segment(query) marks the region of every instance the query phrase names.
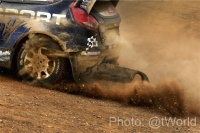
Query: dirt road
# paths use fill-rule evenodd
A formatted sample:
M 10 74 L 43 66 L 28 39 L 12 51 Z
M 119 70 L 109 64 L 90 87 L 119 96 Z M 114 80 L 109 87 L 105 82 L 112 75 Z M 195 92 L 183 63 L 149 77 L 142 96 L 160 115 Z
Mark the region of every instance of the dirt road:
M 182 117 L 175 116 L 171 117 L 167 113 L 163 113 L 153 108 L 137 106 L 130 106 L 125 103 L 108 100 L 103 98 L 87 97 L 81 94 L 74 95 L 63 92 L 42 88 L 32 87 L 23 83 L 18 79 L 6 74 L 6 72 L 1 72 L 0 77 L 0 132 L 4 133 L 11 132 L 70 132 L 147 132 L 200 132 L 200 118 L 196 115 L 189 115 Z M 120 2 L 118 9 L 122 17 L 122 24 L 120 28 L 122 38 L 120 42 L 123 45 L 121 55 L 119 60 L 121 65 L 132 68 L 138 69 L 144 71 L 149 77 L 152 84 L 158 84 L 162 81 L 163 82 L 167 79 L 174 80 L 179 84 L 181 89 L 185 94 L 185 99 L 184 103 L 190 111 L 199 109 L 199 99 L 198 101 L 200 72 L 199 67 L 200 59 L 198 54 L 200 47 L 199 39 L 200 27 L 200 2 L 159 2 L 136 1 L 132 2 Z M 173 97 L 166 97 L 169 99 L 173 99 Z M 162 93 L 162 97 L 167 96 Z M 5 69 L 0 69 L 2 71 Z

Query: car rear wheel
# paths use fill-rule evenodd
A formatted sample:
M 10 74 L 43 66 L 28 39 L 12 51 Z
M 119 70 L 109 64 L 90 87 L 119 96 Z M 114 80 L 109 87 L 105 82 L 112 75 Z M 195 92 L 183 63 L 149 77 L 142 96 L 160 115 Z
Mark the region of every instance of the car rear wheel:
M 56 82 L 60 79 L 64 77 L 65 67 L 65 65 L 64 58 L 56 57 L 49 57 L 48 55 L 49 51 L 54 50 L 61 50 L 60 46 L 52 39 L 51 38 L 44 35 L 38 35 L 34 34 L 29 36 L 29 38 L 26 42 L 21 48 L 18 54 L 17 59 L 17 66 L 19 74 L 24 78 L 26 82 L 30 82 L 38 84 L 38 83 L 41 85 L 52 84 Z

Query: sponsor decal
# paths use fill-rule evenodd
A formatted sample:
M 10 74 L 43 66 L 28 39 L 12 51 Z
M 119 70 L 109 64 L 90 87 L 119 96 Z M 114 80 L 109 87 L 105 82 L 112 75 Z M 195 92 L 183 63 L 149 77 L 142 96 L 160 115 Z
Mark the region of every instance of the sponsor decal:
M 6 56 L 11 54 L 10 51 L 0 51 L 0 58 L 2 56 Z
M 89 51 L 90 49 L 91 48 L 98 47 L 98 40 L 97 42 L 96 38 L 94 38 L 93 36 L 87 39 L 88 43 L 87 44 L 88 48 L 87 46 L 86 51 L 82 51 L 81 54 L 82 55 L 100 55 L 100 51 L 92 51 L 94 50 Z
M 11 52 L 7 50 L 5 51 L 1 51 L 0 49 L 0 61 L 9 61 L 10 59 Z
M 96 37 L 95 39 L 92 35 L 92 37 L 87 39 L 88 43 L 87 44 L 88 48 L 86 48 L 86 50 L 89 50 L 89 48 L 98 47 L 98 42 L 96 41 Z
M 44 12 L 29 10 L 20 10 L 8 8 L 2 9 L 4 8 L 0 8 L 0 15 L 1 13 L 1 12 L 6 13 L 12 13 L 22 15 L 27 15 L 25 16 L 29 15 L 30 16 L 29 19 L 35 19 L 39 21 L 41 20 L 43 21 L 50 22 L 50 21 L 53 17 L 56 21 L 56 24 L 59 25 L 60 25 L 61 20 L 62 18 L 66 18 L 66 15 L 64 14 L 54 14 L 54 13 L 52 14 L 48 12 Z
M 83 51 L 82 50 L 81 55 L 94 55 L 92 56 L 96 55 L 100 55 L 101 52 L 99 51 Z
M 100 51 L 86 51 L 86 54 L 89 55 L 100 55 Z

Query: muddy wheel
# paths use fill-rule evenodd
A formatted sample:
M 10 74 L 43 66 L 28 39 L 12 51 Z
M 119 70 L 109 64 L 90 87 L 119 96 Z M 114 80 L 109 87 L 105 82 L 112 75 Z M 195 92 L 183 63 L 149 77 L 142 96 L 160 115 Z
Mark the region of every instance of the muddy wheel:
M 53 40 L 50 38 L 44 35 L 34 35 L 36 34 L 29 36 L 29 38 L 19 51 L 17 58 L 17 66 L 19 73 L 26 82 L 28 82 L 43 85 L 53 84 L 54 83 L 63 77 L 64 73 L 62 72 L 66 71 L 64 69 L 65 67 L 64 58 L 52 57 L 48 57 L 48 54 L 51 49 L 57 50 L 61 50 L 60 46 Z

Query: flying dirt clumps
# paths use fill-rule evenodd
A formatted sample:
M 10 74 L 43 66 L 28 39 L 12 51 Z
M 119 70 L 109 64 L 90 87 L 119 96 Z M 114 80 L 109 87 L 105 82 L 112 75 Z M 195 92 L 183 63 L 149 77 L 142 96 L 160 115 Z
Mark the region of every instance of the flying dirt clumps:
M 89 85 L 82 86 L 81 89 L 84 94 L 88 96 L 92 96 L 98 98 L 109 99 L 125 103 L 126 104 L 134 106 L 148 107 L 156 110 L 160 112 L 165 113 L 168 115 L 178 116 L 182 116 L 187 115 L 187 111 L 184 104 L 184 96 L 183 91 L 182 91 L 180 86 L 174 81 L 166 81 L 155 86 L 147 82 L 142 83 L 141 81 L 137 81 L 129 84 L 119 85 L 118 83 L 107 85 L 105 81 L 103 84 L 98 83 L 88 86 Z

